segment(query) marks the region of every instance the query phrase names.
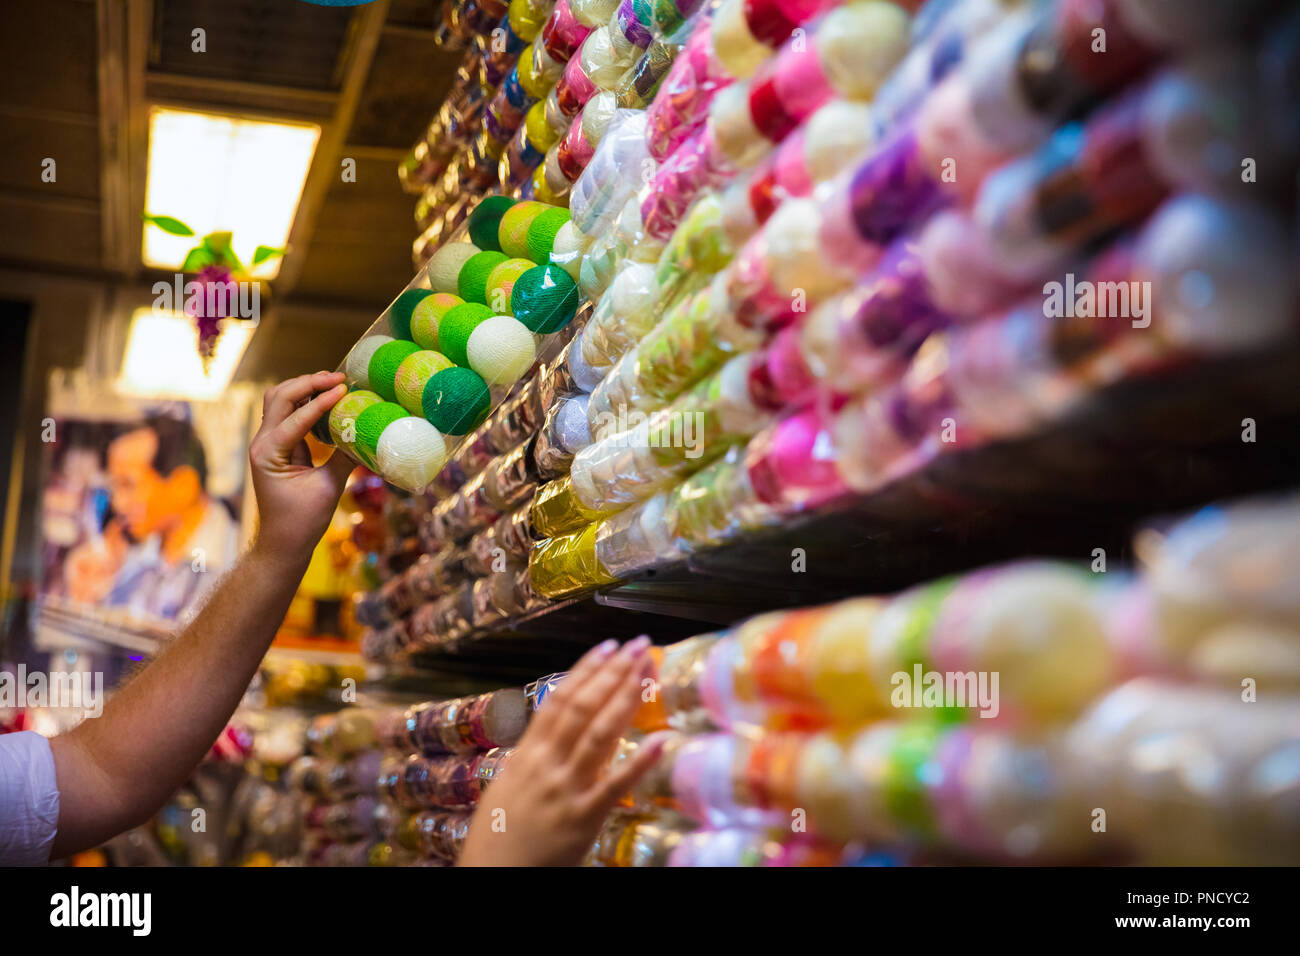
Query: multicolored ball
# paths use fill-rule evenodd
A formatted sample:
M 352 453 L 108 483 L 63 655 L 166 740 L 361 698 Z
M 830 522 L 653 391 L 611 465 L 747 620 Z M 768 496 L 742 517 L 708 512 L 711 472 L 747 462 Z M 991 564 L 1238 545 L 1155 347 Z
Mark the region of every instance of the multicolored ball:
M 434 292 L 458 293 L 458 277 L 465 262 L 481 250 L 471 243 L 461 242 L 452 242 L 444 245 L 437 250 L 430 259 L 426 267 L 426 274 Z
M 509 258 L 504 252 L 482 251 L 468 258 L 462 266 L 457 281 L 458 294 L 468 302 L 486 303 L 486 290 L 488 278 L 493 269 Z
M 532 332 L 515 318 L 505 315 L 496 315 L 476 325 L 469 337 L 466 349 L 469 367 L 479 374 L 489 386 L 513 383 L 531 367 L 536 355 L 536 340 Z
M 481 201 L 469 215 L 467 224 L 469 236 L 475 245 L 484 250 L 500 251 L 498 235 L 500 221 L 505 213 L 516 204 L 516 200 L 505 196 L 488 196 Z
M 453 362 L 440 352 L 431 350 L 421 350 L 412 353 L 405 358 L 397 368 L 394 387 L 396 400 L 409 412 L 416 415 L 423 415 L 422 397 L 424 389 L 429 379 L 438 372 L 453 366 Z
M 575 281 L 559 265 L 537 265 L 523 274 L 515 283 L 512 291 L 511 310 L 516 318 L 532 331 L 541 334 L 552 333 L 564 327 L 574 318 L 580 302 L 580 295 Z
M 395 401 L 395 383 L 398 367 L 410 355 L 420 349 L 415 343 L 405 340 L 393 340 L 378 347 L 370 359 L 368 377 L 371 389 L 389 402 Z
M 395 403 L 382 401 L 370 405 L 359 414 L 355 421 L 355 438 L 354 449 L 371 470 L 377 470 L 377 444 L 382 433 L 391 423 L 408 415 L 405 409 Z
M 497 265 L 490 274 L 487 280 L 485 302 L 495 315 L 506 314 L 510 312 L 511 294 L 515 281 L 525 272 L 535 265 L 530 259 L 512 258 Z
M 378 474 L 391 483 L 412 493 L 422 493 L 442 469 L 447 457 L 446 445 L 442 434 L 430 423 L 422 417 L 408 416 L 393 421 L 383 430 L 377 442 L 376 461 Z
M 468 366 L 467 346 L 470 335 L 478 324 L 493 316 L 493 311 L 488 306 L 475 302 L 466 302 L 449 310 L 442 318 L 439 335 L 440 351 L 457 366 Z
M 445 435 L 463 435 L 477 427 L 486 417 L 490 408 L 491 394 L 487 385 L 477 373 L 468 368 L 452 367 L 437 373 L 428 381 L 423 397 L 423 416 Z
M 498 233 L 499 244 L 501 251 L 514 258 L 529 258 L 527 240 L 529 229 L 534 219 L 552 207 L 542 202 L 530 200 L 517 203 L 502 216 Z
M 432 293 L 417 304 L 412 313 L 410 323 L 410 338 L 423 349 L 437 350 L 439 346 L 439 323 L 447 311 L 465 301 L 453 293 Z
M 381 334 L 365 336 L 353 346 L 346 359 L 344 367 L 346 379 L 351 388 L 369 389 L 369 365 L 374 353 L 382 346 L 395 340 L 390 336 Z
M 528 257 L 537 264 L 547 264 L 550 260 L 550 254 L 555 244 L 557 235 L 563 226 L 569 222 L 570 214 L 567 209 L 552 207 L 535 217 L 529 227 L 526 238 Z
M 388 323 L 393 335 L 399 339 L 412 339 L 411 330 L 413 311 L 421 301 L 433 294 L 429 289 L 409 289 L 402 292 L 392 304 L 389 309 L 388 316 Z
M 330 436 L 336 446 L 346 449 L 351 449 L 355 441 L 355 423 L 358 416 L 367 408 L 383 401 L 379 395 L 370 390 L 355 390 L 344 395 L 331 409 L 328 418 L 328 427 Z

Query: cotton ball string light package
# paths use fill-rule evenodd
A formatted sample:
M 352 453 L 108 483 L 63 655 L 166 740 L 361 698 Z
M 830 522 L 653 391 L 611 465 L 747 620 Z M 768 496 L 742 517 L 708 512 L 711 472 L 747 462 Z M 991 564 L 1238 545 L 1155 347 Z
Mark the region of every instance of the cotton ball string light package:
M 458 460 L 497 404 L 516 400 L 518 382 L 542 361 L 554 356 L 546 337 L 572 323 L 583 297 L 564 265 L 574 266 L 586 241 L 573 227 L 567 210 L 538 201 L 492 196 L 465 210 L 465 219 L 353 347 L 341 365 L 350 389 L 315 433 L 398 487 L 417 494 L 429 488 L 449 460 Z M 557 248 L 565 264 L 552 261 Z

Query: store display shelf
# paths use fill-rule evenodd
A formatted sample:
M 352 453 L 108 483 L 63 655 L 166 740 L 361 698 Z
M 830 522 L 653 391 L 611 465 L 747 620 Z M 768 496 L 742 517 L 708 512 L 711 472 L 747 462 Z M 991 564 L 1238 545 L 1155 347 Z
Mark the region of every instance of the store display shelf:
M 937 576 L 1033 555 L 1091 563 L 1096 548 L 1104 549 L 1108 571 L 1129 566 L 1134 527 L 1222 499 L 1300 485 L 1300 392 L 1295 386 L 1300 344 L 1290 343 L 1269 353 L 1200 363 L 1125 382 L 1103 390 L 1048 429 L 1031 436 L 940 456 L 919 472 L 848 504 L 691 557 L 687 563 L 651 571 L 619 586 L 553 605 L 511 624 L 509 632 L 481 634 L 420 658 L 421 666 L 536 676 L 571 662 L 583 648 L 607 637 L 630 637 L 646 631 L 662 643 L 714 629 L 762 611 L 824 602 L 857 594 L 888 593 Z M 1254 441 L 1243 440 L 1243 432 L 1253 421 Z

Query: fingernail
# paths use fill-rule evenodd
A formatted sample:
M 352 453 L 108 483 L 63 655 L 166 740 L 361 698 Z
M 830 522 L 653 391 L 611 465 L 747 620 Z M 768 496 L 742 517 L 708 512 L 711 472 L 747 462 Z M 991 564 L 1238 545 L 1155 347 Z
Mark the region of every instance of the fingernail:
M 647 635 L 642 635 L 629 642 L 626 646 L 627 653 L 633 657 L 639 656 L 645 652 L 651 644 L 651 638 Z
M 598 659 L 603 659 L 609 657 L 619 646 L 617 641 L 613 639 L 608 639 L 595 647 L 592 654 Z

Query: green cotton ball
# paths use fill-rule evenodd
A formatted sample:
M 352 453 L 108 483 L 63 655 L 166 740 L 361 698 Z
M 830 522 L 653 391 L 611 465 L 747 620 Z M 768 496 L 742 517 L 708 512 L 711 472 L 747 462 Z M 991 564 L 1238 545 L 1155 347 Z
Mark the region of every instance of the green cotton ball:
M 488 278 L 495 267 L 509 258 L 505 253 L 494 251 L 482 251 L 468 258 L 459 272 L 457 283 L 459 295 L 468 302 L 486 303 L 486 289 Z
M 569 210 L 556 207 L 547 210 L 537 216 L 528 228 L 526 244 L 529 258 L 536 263 L 545 264 L 549 262 L 552 249 L 555 243 L 556 236 L 560 230 L 570 219 Z
M 448 435 L 463 435 L 477 427 L 486 417 L 490 408 L 491 396 L 489 388 L 480 376 L 470 368 L 454 367 L 436 373 L 426 385 L 423 397 L 423 416 L 442 433 Z
M 368 378 L 371 389 L 389 402 L 395 401 L 395 381 L 398 368 L 403 360 L 420 349 L 413 341 L 395 340 L 379 347 L 371 357 L 368 369 Z
M 394 421 L 408 416 L 408 412 L 396 403 L 384 401 L 370 405 L 357 416 L 355 423 L 355 449 L 361 456 L 367 465 L 373 469 L 377 453 L 378 441 L 385 428 Z
M 346 394 L 331 408 L 328 418 L 329 433 L 335 445 L 349 450 L 355 444 L 355 422 L 360 413 L 372 405 L 382 402 L 382 397 L 370 390 L 355 390 Z
M 388 318 L 389 327 L 394 337 L 398 339 L 412 340 L 411 323 L 414 310 L 422 300 L 433 294 L 430 290 L 422 289 L 410 289 L 401 293 L 390 307 Z
M 501 251 L 498 236 L 499 225 L 503 215 L 516 204 L 516 200 L 503 196 L 490 196 L 483 199 L 469 215 L 467 225 L 469 235 L 473 243 L 483 250 Z
M 576 283 L 563 269 L 555 265 L 539 265 L 526 272 L 516 280 L 512 291 L 511 304 L 513 315 L 534 333 L 546 334 L 558 331 L 574 318 L 580 302 L 580 296 Z
M 474 302 L 468 302 L 450 309 L 444 314 L 439 327 L 439 337 L 440 351 L 457 366 L 468 366 L 467 346 L 470 335 L 476 326 L 494 314 L 488 306 Z

